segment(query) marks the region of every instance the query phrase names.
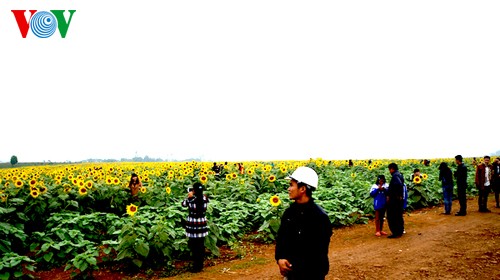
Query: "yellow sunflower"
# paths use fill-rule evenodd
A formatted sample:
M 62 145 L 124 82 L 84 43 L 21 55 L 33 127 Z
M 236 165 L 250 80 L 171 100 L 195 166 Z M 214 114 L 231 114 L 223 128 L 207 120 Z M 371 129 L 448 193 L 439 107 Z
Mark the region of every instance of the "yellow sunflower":
M 84 187 L 80 187 L 79 190 L 79 194 L 82 196 L 87 195 L 87 189 Z
M 351 177 L 354 178 L 356 177 L 356 173 L 351 173 Z
M 171 188 L 170 187 L 166 186 L 165 190 L 167 194 L 171 194 Z
M 127 214 L 128 214 L 133 217 L 136 212 L 137 212 L 138 208 L 139 207 L 133 204 L 131 204 L 126 207 Z
M 32 190 L 31 190 L 30 194 L 33 198 L 37 198 L 40 194 L 41 193 L 37 190 L 39 189 L 34 189 Z
M 428 175 L 426 174 L 422 174 L 422 178 L 423 180 L 427 180 L 428 179 Z
M 281 203 L 281 201 L 277 195 L 273 195 L 275 196 L 271 196 L 270 201 L 271 205 L 277 207 L 275 206 L 279 206 Z
M 84 183 L 86 188 L 88 189 L 92 189 L 93 185 L 93 181 L 89 180 Z
M 23 182 L 20 180 L 16 180 L 15 182 L 15 186 L 19 188 L 21 188 L 23 186 Z
M 40 193 L 43 194 L 47 193 L 48 189 L 46 186 L 42 185 L 41 187 L 40 185 Z
M 146 187 L 141 187 L 140 189 L 141 193 L 146 193 L 147 190 Z
M 226 176 L 226 180 L 230 181 L 232 178 L 231 174 L 227 174 Z
M 30 187 L 31 186 L 35 186 L 37 182 L 35 179 L 31 179 L 29 182 Z
M 419 184 L 423 181 L 422 180 L 419 176 L 415 176 L 413 180 L 413 183 L 415 184 Z
M 254 174 L 254 170 L 252 169 L 248 169 L 247 172 L 247 174 L 251 176 L 252 175 Z
M 208 180 L 208 177 L 205 175 L 204 175 L 200 177 L 200 181 L 202 184 L 206 184 Z
M 270 175 L 268 178 L 269 181 L 272 182 L 276 181 L 276 176 L 274 175 Z

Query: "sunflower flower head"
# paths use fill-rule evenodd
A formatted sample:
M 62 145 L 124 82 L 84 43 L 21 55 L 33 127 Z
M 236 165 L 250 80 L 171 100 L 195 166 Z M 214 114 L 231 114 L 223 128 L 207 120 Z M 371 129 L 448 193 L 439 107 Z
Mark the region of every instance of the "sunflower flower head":
M 420 184 L 422 182 L 422 178 L 421 180 L 420 176 L 415 176 L 413 179 L 413 183 L 416 184 Z
M 92 189 L 93 185 L 93 181 L 89 180 L 85 182 L 85 187 L 88 189 Z
M 208 180 L 208 177 L 206 175 L 202 175 L 200 178 L 200 182 L 203 184 L 206 184 Z
M 281 201 L 277 195 L 274 195 L 270 197 L 270 204 L 275 207 L 279 206 L 281 203 Z
M 32 189 L 30 192 L 30 195 L 34 198 L 36 199 L 40 194 L 39 190 L 35 188 L 36 189 Z
M 167 194 L 171 194 L 171 189 L 168 185 L 167 187 L 166 185 L 165 190 Z
M 83 186 L 79 188 L 79 194 L 82 196 L 88 195 L 86 194 L 88 193 L 86 188 Z
M 126 207 L 127 214 L 128 214 L 132 217 L 134 216 L 138 209 L 138 206 L 134 205 L 135 204 L 131 204 Z
M 427 180 L 428 178 L 428 174 L 424 174 L 426 173 L 422 174 L 422 178 L 423 180 Z
M 276 181 L 276 176 L 274 175 L 270 175 L 268 178 L 269 182 L 273 182 Z
M 147 190 L 146 187 L 141 187 L 140 189 L 141 193 L 146 193 Z

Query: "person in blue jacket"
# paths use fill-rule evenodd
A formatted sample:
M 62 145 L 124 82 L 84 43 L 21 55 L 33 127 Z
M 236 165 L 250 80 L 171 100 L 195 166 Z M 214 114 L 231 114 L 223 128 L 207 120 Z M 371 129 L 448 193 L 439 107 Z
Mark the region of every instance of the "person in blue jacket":
M 384 175 L 379 175 L 376 180 L 375 184 L 372 185 L 370 192 L 370 196 L 374 198 L 373 204 L 375 212 L 375 218 L 376 236 L 387 235 L 387 233 L 383 231 L 384 218 L 385 216 L 388 185 L 386 182 L 386 179 Z

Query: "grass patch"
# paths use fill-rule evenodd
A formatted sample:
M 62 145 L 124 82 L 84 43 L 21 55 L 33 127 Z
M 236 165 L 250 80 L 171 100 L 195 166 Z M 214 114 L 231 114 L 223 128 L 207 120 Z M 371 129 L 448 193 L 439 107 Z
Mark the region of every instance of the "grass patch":
M 253 258 L 249 261 L 248 261 L 233 265 L 231 268 L 234 269 L 245 269 L 255 265 L 263 265 L 268 263 L 272 261 L 270 259 L 262 258 Z

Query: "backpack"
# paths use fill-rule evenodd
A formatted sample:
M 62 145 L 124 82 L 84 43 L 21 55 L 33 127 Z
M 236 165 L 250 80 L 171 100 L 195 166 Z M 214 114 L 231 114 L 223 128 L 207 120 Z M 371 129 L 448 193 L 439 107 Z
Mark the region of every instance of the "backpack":
M 407 186 L 404 182 L 403 185 L 403 209 L 406 209 L 407 207 L 408 193 Z

